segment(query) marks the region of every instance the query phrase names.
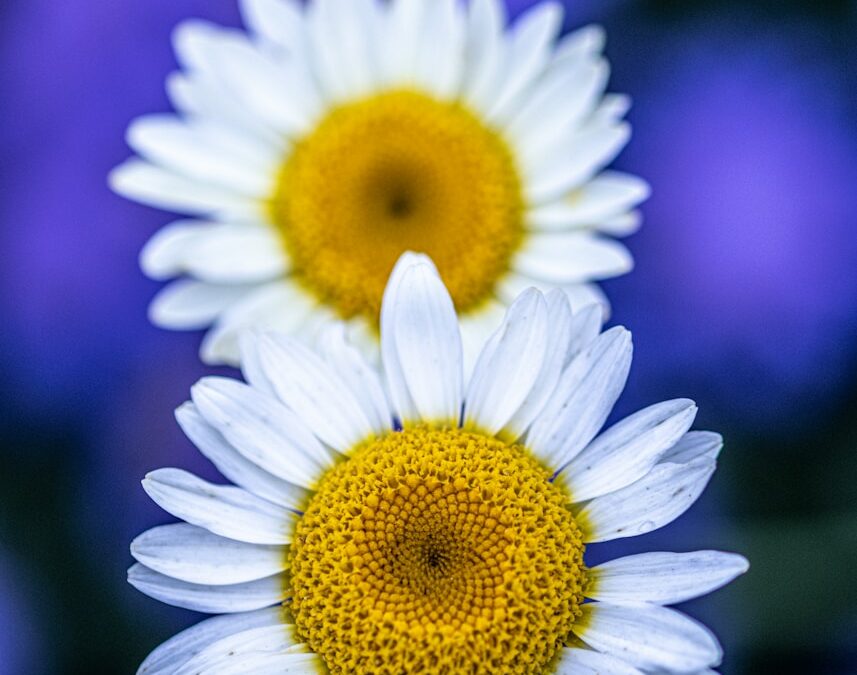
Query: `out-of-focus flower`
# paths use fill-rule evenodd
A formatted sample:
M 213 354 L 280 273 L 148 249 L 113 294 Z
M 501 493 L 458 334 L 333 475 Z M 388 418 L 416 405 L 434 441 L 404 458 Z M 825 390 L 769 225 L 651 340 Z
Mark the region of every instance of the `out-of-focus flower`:
M 786 26 L 777 33 L 756 31 L 751 16 L 742 16 L 670 28 L 668 41 L 649 34 L 644 42 L 660 45 L 642 63 L 637 54 L 617 49 L 620 66 L 640 84 L 635 123 L 642 132 L 626 158 L 628 165 L 651 176 L 655 194 L 645 210 L 651 225 L 634 240 L 637 271 L 627 283 L 619 279 L 611 286 L 617 319 L 636 327 L 643 362 L 636 381 L 643 387 L 686 388 L 755 432 L 769 425 L 796 422 L 828 401 L 845 383 L 857 342 L 857 238 L 854 234 L 857 209 L 857 145 L 845 92 L 850 91 L 842 71 L 810 27 Z
M 182 70 L 168 78 L 168 91 L 179 114 L 143 116 L 132 124 L 126 138 L 140 156 L 115 169 L 111 181 L 116 191 L 141 202 L 193 216 L 163 228 L 141 254 L 143 269 L 155 279 L 186 276 L 163 289 L 149 311 L 155 324 L 180 330 L 213 326 L 202 345 L 202 357 L 207 363 L 238 363 L 238 334 L 247 327 L 266 327 L 308 337 L 333 320 L 344 319 L 367 351 L 377 348 L 377 317 L 383 288 L 392 266 L 404 250 L 424 251 L 434 257 L 461 314 L 467 358 L 498 322 L 506 304 L 527 285 L 563 287 L 575 308 L 604 300 L 594 281 L 622 274 L 632 267 L 629 253 L 613 237 L 632 233 L 639 223 L 634 207 L 647 196 L 647 184 L 631 175 L 601 171 L 628 141 L 625 96 L 603 96 L 608 76 L 601 29 L 587 28 L 556 41 L 562 24 L 561 5 L 540 2 L 508 27 L 500 0 L 455 0 L 311 2 L 304 7 L 279 0 L 243 0 L 247 34 L 196 21 L 180 24 L 173 39 Z
M 332 673 L 417 672 L 606 672 L 622 674 L 697 672 L 720 663 L 721 648 L 709 630 L 667 606 L 723 586 L 748 568 L 742 556 L 712 551 L 638 554 L 586 568 L 582 557 L 589 544 L 648 533 L 678 518 L 700 495 L 714 471 L 722 441 L 717 433 L 688 431 L 697 413 L 693 402 L 681 399 L 648 407 L 597 435 L 624 385 L 631 362 L 631 335 L 620 327 L 601 334 L 598 306 L 573 314 L 564 293 L 528 290 L 512 303 L 500 327 L 484 345 L 469 383 L 464 376 L 462 339 L 452 299 L 429 259 L 407 253 L 395 268 L 385 294 L 380 316 L 382 368 L 375 368 L 334 329 L 325 334 L 316 353 L 288 335 L 268 335 L 246 339 L 242 361 L 249 384 L 222 378 L 203 378 L 176 415 L 187 435 L 235 486 L 214 485 L 176 468 L 149 473 L 143 486 L 156 503 L 186 522 L 153 528 L 134 540 L 130 583 L 163 602 L 218 615 L 191 628 L 157 648 L 140 668 L 146 674 L 201 671 L 246 672 L 327 667 Z

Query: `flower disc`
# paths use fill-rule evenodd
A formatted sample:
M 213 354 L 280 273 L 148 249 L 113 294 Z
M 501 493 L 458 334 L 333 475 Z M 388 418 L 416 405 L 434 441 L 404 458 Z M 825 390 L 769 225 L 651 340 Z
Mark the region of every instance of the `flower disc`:
M 519 178 L 511 153 L 502 138 L 459 103 L 440 102 L 420 93 L 400 89 L 333 108 L 308 137 L 298 141 L 283 170 L 270 209 L 292 263 L 295 275 L 319 300 L 332 306 L 345 318 L 361 314 L 375 322 L 388 275 L 403 250 L 427 252 L 437 265 L 459 309 L 470 310 L 490 298 L 499 279 L 507 272 L 511 258 L 523 236 L 523 203 Z
M 549 480 L 550 475 L 524 448 L 464 430 L 433 430 L 419 426 L 367 442 L 325 476 L 297 526 L 290 552 L 292 608 L 298 632 L 334 673 L 466 672 L 471 673 L 541 673 L 551 663 L 581 612 L 584 578 L 582 537 L 568 506 L 568 496 Z

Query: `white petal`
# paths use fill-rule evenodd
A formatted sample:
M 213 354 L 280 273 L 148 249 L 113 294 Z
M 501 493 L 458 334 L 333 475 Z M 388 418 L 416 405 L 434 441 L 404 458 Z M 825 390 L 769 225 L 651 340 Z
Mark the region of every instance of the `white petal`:
M 514 270 L 511 270 L 499 280 L 497 286 L 497 293 L 500 299 L 508 305 L 512 303 L 519 295 L 531 287 L 536 288 L 546 295 L 552 290 L 557 288 L 542 280 L 531 277 Z
M 580 62 L 572 67 L 556 69 L 546 74 L 537 84 L 522 106 L 509 121 L 505 132 L 514 140 L 514 144 L 527 148 L 534 146 L 542 148 L 556 141 L 558 130 L 572 128 L 593 110 L 606 85 L 609 74 L 609 67 L 603 59 Z
M 217 49 L 221 43 L 232 39 L 241 41 L 247 38 L 239 31 L 221 27 L 211 22 L 194 18 L 184 21 L 177 25 L 173 32 L 172 39 L 177 59 L 182 66 L 189 70 L 203 70 L 210 67 L 211 59 L 211 52 Z
M 571 334 L 569 339 L 567 356 L 562 368 L 564 368 L 584 349 L 590 345 L 601 332 L 603 320 L 603 312 L 601 306 L 597 304 L 588 304 L 579 309 L 575 307 L 573 302 L 568 299 L 567 291 L 565 297 L 572 307 L 573 314 L 571 322 Z
M 166 468 L 150 472 L 143 481 L 143 486 L 148 495 L 162 508 L 176 517 L 225 537 L 249 543 L 277 545 L 290 543 L 297 517 L 295 513 L 255 496 L 241 488 L 212 484 L 182 470 Z
M 609 303 L 597 284 L 592 283 L 564 285 L 558 287 L 550 282 L 513 271 L 506 274 L 500 281 L 497 288 L 499 297 L 508 303 L 514 300 L 522 291 L 531 286 L 537 288 L 546 294 L 553 290 L 559 290 L 565 295 L 575 315 L 594 304 L 600 308 L 598 329 L 609 316 Z
M 629 96 L 622 94 L 607 94 L 590 119 L 590 123 L 605 124 L 612 124 L 623 118 L 627 113 L 631 106 L 631 100 Z
M 606 40 L 606 33 L 600 25 L 590 24 L 567 34 L 558 42 L 552 60 L 551 67 L 567 67 L 582 60 L 586 60 L 598 55 L 603 51 Z
M 166 76 L 165 87 L 169 100 L 177 111 L 187 115 L 202 116 L 207 108 L 211 107 L 211 100 L 217 97 L 214 91 L 198 76 L 180 71 L 173 71 Z M 212 117 L 211 119 L 220 119 Z
M 287 49 L 294 46 L 295 37 L 303 28 L 303 19 L 299 4 L 293 0 L 241 0 L 240 6 L 244 23 L 257 35 L 264 40 L 283 48 Z
M 674 672 L 687 672 L 718 664 L 722 656 L 722 651 L 715 637 L 703 626 L 674 610 L 656 606 L 617 606 L 601 603 L 582 604 L 583 615 L 580 629 L 575 628 L 575 633 L 589 645 L 601 651 L 618 657 L 636 666 L 647 670 L 661 668 Z
M 630 138 L 630 126 L 624 123 L 606 125 L 602 124 L 582 129 L 570 137 L 558 140 L 543 153 L 536 156 L 522 158 L 524 164 L 523 171 L 526 176 L 526 197 L 529 204 L 541 204 L 556 199 L 587 181 L 618 154 Z
M 587 232 L 573 231 L 567 232 L 535 233 L 530 235 L 514 261 L 512 266 L 520 273 L 557 284 L 572 284 L 594 279 L 604 279 L 627 273 L 633 266 L 633 261 L 627 249 L 621 244 L 615 241 L 594 236 Z
M 208 22 L 192 19 L 180 23 L 173 32 L 173 44 L 178 60 L 188 72 L 185 77 L 173 78 L 169 81 L 171 97 L 182 99 L 176 103 L 188 112 L 233 124 L 250 134 L 276 143 L 281 136 L 261 117 L 253 106 L 246 105 L 246 100 L 239 96 L 234 83 L 230 81 L 235 75 L 233 65 L 221 63 L 226 55 L 227 61 L 231 59 L 230 51 L 236 47 L 240 51 L 248 49 L 251 44 L 246 34 L 237 30 L 221 28 Z M 242 59 L 237 59 L 234 66 L 242 66 Z
M 663 455 L 661 461 L 682 464 L 690 462 L 703 457 L 714 460 L 718 457 L 723 445 L 722 436 L 718 433 L 706 431 L 694 431 L 688 433 Z
M 395 342 L 392 336 L 392 325 L 390 321 L 390 308 L 399 302 L 401 280 L 406 270 L 420 259 L 417 255 L 407 253 L 400 257 L 393 269 L 384 292 L 380 319 L 382 368 L 392 408 L 399 418 L 415 421 L 419 419 L 419 415 L 410 392 Z
M 258 171 L 279 174 L 279 169 L 292 151 L 292 142 L 280 133 L 264 131 L 257 123 L 253 128 L 247 128 L 243 125 L 212 116 L 208 110 L 199 115 L 188 115 L 184 118 L 190 120 L 190 128 L 201 137 L 202 142 L 211 144 L 222 151 L 234 156 L 236 160 Z
M 307 130 L 320 110 L 320 101 L 302 64 L 294 59 L 273 61 L 241 33 L 227 32 L 212 34 L 209 28 L 196 22 L 186 22 L 178 27 L 174 38 L 179 55 L 192 60 L 195 67 L 216 77 L 226 91 L 241 102 L 248 112 L 262 125 L 282 134 L 300 134 Z
M 344 327 L 346 340 L 360 351 L 371 365 L 380 373 L 381 356 L 380 351 L 380 341 L 376 321 L 369 321 L 366 317 L 356 316 L 345 322 L 334 322 L 329 325 L 334 326 L 341 323 Z M 319 340 L 327 329 L 319 331 Z
M 420 38 L 425 15 L 429 4 L 421 0 L 399 0 L 390 4 L 385 15 L 385 41 L 386 49 L 382 59 L 382 80 L 388 85 L 414 85 L 419 50 L 422 45 Z
M 260 330 L 274 330 L 290 333 L 298 332 L 307 324 L 312 317 L 323 313 L 323 308 L 301 288 L 289 279 L 284 279 L 261 285 L 222 315 L 213 329 L 205 337 L 201 346 L 201 354 L 204 362 L 212 364 L 225 363 L 236 365 L 240 362 L 240 337 L 243 331 L 249 328 Z
M 248 673 L 255 675 L 317 675 L 325 671 L 325 665 L 321 658 L 315 653 L 288 652 L 281 653 L 254 652 L 245 655 L 231 664 L 218 667 L 216 671 L 216 675 L 244 675 Z
M 307 51 L 312 60 L 312 67 L 327 97 L 332 100 L 347 100 L 361 97 L 371 92 L 378 80 L 375 48 L 379 41 L 378 10 L 376 4 L 370 0 L 351 0 L 347 3 L 334 0 L 317 0 L 308 6 L 310 36 L 312 41 Z
M 538 375 L 526 398 L 508 422 L 505 429 L 507 434 L 514 440 L 520 437 L 542 410 L 554 391 L 565 364 L 568 347 L 572 338 L 573 319 L 569 305 L 562 292 L 556 289 L 546 294 L 547 324 L 550 328 L 548 332 L 544 355 Z
M 271 74 L 277 78 L 276 84 L 281 91 L 276 105 L 281 119 L 276 125 L 283 133 L 298 137 L 307 134 L 324 114 L 327 104 L 309 68 L 303 59 L 293 58 L 278 64 L 278 71 Z
M 217 585 L 233 584 L 256 580 L 281 572 L 287 568 L 286 548 L 282 546 L 267 546 L 244 543 L 214 535 L 206 530 L 184 523 L 177 523 L 153 528 L 138 536 L 131 544 L 131 553 L 136 560 L 158 573 L 191 583 Z
M 240 369 L 245 381 L 254 388 L 267 395 L 276 397 L 276 393 L 262 364 L 257 346 L 262 333 L 251 329 L 243 332 L 239 335 L 240 358 Z
M 636 206 L 649 197 L 651 191 L 648 183 L 638 177 L 628 174 L 610 171 L 606 171 L 595 178 L 580 191 L 571 198 L 578 223 L 596 223 L 618 214 Z
M 260 210 L 255 200 L 219 186 L 200 181 L 154 165 L 140 159 L 130 159 L 114 169 L 109 176 L 110 186 L 115 192 L 138 202 L 167 210 L 196 215 L 219 213 L 242 214 L 257 214 Z
M 262 365 L 279 399 L 288 406 L 317 437 L 329 446 L 344 453 L 373 434 L 373 428 L 355 396 L 335 371 L 314 352 L 293 338 L 274 334 L 266 334 L 259 338 L 258 348 Z
M 468 6 L 466 36 L 466 49 L 462 90 L 462 96 L 469 105 L 480 110 L 487 110 L 500 85 L 499 79 L 503 72 L 505 53 L 504 25 L 505 21 L 505 5 L 499 0 L 472 0 Z
M 204 73 L 196 72 L 174 72 L 167 76 L 166 86 L 168 94 L 176 109 L 201 121 L 214 124 L 252 138 L 270 148 L 281 148 L 284 141 L 283 135 L 276 132 L 260 122 L 253 113 L 241 104 L 224 85 L 216 70 Z
M 530 211 L 527 217 L 528 222 L 535 228 L 548 230 L 563 229 L 571 227 L 599 226 L 606 221 L 612 232 L 623 233 L 631 228 L 618 218 L 649 197 L 650 191 L 648 184 L 638 177 L 617 172 L 605 171 L 577 191 L 554 202 L 548 202 Z
M 577 516 L 577 520 L 585 531 L 585 540 L 590 543 L 646 534 L 673 521 L 691 506 L 703 491 L 715 469 L 715 461 L 701 459 L 687 464 L 664 463 L 656 465 L 648 475 L 636 482 L 615 492 L 592 499 Z
M 628 236 L 638 231 L 642 223 L 642 213 L 638 210 L 633 210 L 628 212 L 609 217 L 593 226 L 599 231 L 617 237 L 623 237 Z
M 588 649 L 574 648 L 563 648 L 555 671 L 556 675 L 644 675 L 641 671 L 619 658 Z
M 195 278 L 214 283 L 236 283 L 263 282 L 283 275 L 288 269 L 287 259 L 281 240 L 271 228 L 263 226 L 221 224 L 209 228 L 187 243 L 184 260 L 184 270 Z
M 478 358 L 489 339 L 496 331 L 502 322 L 507 310 L 507 305 L 493 298 L 484 301 L 477 309 L 459 317 L 459 324 L 462 342 L 464 382 L 469 382 L 472 376 Z
M 652 552 L 629 556 L 611 561 L 590 569 L 587 575 L 589 583 L 586 593 L 587 597 L 616 604 L 637 603 L 643 602 L 663 605 L 679 603 L 708 593 L 727 584 L 748 570 L 749 564 L 743 556 L 716 551 L 698 551 L 687 553 Z
M 462 345 L 454 305 L 432 262 L 425 256 L 405 253 L 396 265 L 385 292 L 381 312 L 381 333 L 382 357 L 393 404 L 403 423 L 410 424 L 420 421 L 455 425 L 458 421 L 462 402 Z
M 490 435 L 494 435 L 503 428 L 526 401 L 539 375 L 544 362 L 549 339 L 547 305 L 541 293 L 533 288 L 519 297 L 509 309 L 501 326 L 486 345 L 476 364 L 465 399 L 465 424 L 473 426 Z
M 209 230 L 211 225 L 202 221 L 192 220 L 179 220 L 171 223 L 158 230 L 147 242 L 142 249 L 140 255 L 140 266 L 144 273 L 152 279 L 161 280 L 176 276 L 184 272 L 184 262 L 189 244 L 195 239 Z
M 283 574 L 239 584 L 213 586 L 186 583 L 155 572 L 138 563 L 128 570 L 128 582 L 140 591 L 151 597 L 171 605 L 206 613 L 226 613 L 243 612 L 263 608 L 282 601 L 289 595 L 287 579 Z
M 333 325 L 320 335 L 318 346 L 325 359 L 335 370 L 355 396 L 358 403 L 372 426 L 373 431 L 378 434 L 388 431 L 392 428 L 392 415 L 379 373 L 374 367 L 369 364 L 359 350 L 347 341 L 345 327 L 341 322 Z
M 209 645 L 223 638 L 243 631 L 265 626 L 285 624 L 285 619 L 282 607 L 277 606 L 245 613 L 236 613 L 213 617 L 196 624 L 171 638 L 152 651 L 138 669 L 137 675 L 174 675 L 175 671 L 196 654 Z
M 465 27 L 457 0 L 434 0 L 429 3 L 422 23 L 421 44 L 417 51 L 415 78 L 418 83 L 436 96 L 442 99 L 452 98 L 458 89 L 463 73 L 463 63 Z
M 150 320 L 156 325 L 171 329 L 192 330 L 206 327 L 212 323 L 224 312 L 252 290 L 253 286 L 230 284 L 216 284 L 188 279 L 180 279 L 169 284 L 160 291 L 151 302 L 148 312 Z
M 516 110 L 522 98 L 545 68 L 549 60 L 552 45 L 562 25 L 563 11 L 562 5 L 554 2 L 544 2 L 534 6 L 518 19 L 507 36 L 504 79 L 495 98 L 491 103 L 488 112 L 489 119 L 496 121 L 507 120 Z
M 548 468 L 559 469 L 576 456 L 592 439 L 603 424 L 624 386 L 630 367 L 632 349 L 630 333 L 621 327 L 616 327 L 602 334 L 572 361 L 563 373 L 550 400 L 528 432 L 526 444 Z
M 177 671 L 174 675 L 198 675 L 202 673 L 217 673 L 243 662 L 244 658 L 255 653 L 276 654 L 294 650 L 306 651 L 305 647 L 298 647 L 299 643 L 295 636 L 294 624 L 281 624 L 255 628 L 228 636 L 211 644 L 190 659 Z
M 602 323 L 608 319 L 610 314 L 610 305 L 604 293 L 597 284 L 589 283 L 566 286 L 562 288 L 571 304 L 573 311 L 577 313 L 594 304 L 598 306 Z
M 285 135 L 298 137 L 308 132 L 317 119 L 322 108 L 320 96 L 309 77 L 299 64 L 289 61 L 273 64 L 258 51 L 248 46 L 234 45 L 228 52 L 224 51 L 218 63 L 236 96 L 275 131 Z
M 591 443 L 561 471 L 563 481 L 575 502 L 581 502 L 623 488 L 641 478 L 651 470 L 665 451 L 674 445 L 692 424 L 698 410 L 692 400 L 678 399 L 653 405 L 626 418 L 603 433 Z
M 176 410 L 176 417 L 183 431 L 205 457 L 211 461 L 222 475 L 235 484 L 256 495 L 281 506 L 297 511 L 303 511 L 311 493 L 305 489 L 276 477 L 243 455 L 227 442 L 225 438 L 204 419 L 193 403 L 187 402 Z
M 236 142 L 236 136 L 229 137 L 215 129 L 190 124 L 173 115 L 160 114 L 140 117 L 133 121 L 126 134 L 128 144 L 141 155 L 154 163 L 184 176 L 240 194 L 255 197 L 265 196 L 273 190 L 279 164 L 284 150 L 269 147 L 262 155 L 254 144 Z
M 234 447 L 244 456 L 272 474 L 288 482 L 312 489 L 326 470 L 333 465 L 332 457 L 295 413 L 277 400 L 235 380 L 217 377 L 205 377 L 192 387 L 192 398 L 203 417 Z

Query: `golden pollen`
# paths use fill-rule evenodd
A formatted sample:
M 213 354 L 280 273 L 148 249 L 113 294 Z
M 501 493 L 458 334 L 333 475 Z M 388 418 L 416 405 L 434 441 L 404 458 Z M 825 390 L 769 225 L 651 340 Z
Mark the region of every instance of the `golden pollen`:
M 524 448 L 464 430 L 434 430 L 422 427 L 389 434 L 366 443 L 326 474 L 297 526 L 290 552 L 292 610 L 299 635 L 323 658 L 332 673 L 368 674 L 435 673 L 543 673 L 549 667 L 580 613 L 585 579 L 581 534 L 568 507 L 568 495 L 548 480 L 550 475 Z
M 291 260 L 294 277 L 321 301 L 334 308 L 343 319 L 361 315 L 375 321 L 388 277 L 399 256 L 406 250 L 427 253 L 434 260 L 460 312 L 474 309 L 490 297 L 500 277 L 508 270 L 510 259 L 523 238 L 523 200 L 518 171 L 506 142 L 458 102 L 442 102 L 413 91 L 396 90 L 333 108 L 308 135 L 296 143 L 281 172 L 268 209 Z

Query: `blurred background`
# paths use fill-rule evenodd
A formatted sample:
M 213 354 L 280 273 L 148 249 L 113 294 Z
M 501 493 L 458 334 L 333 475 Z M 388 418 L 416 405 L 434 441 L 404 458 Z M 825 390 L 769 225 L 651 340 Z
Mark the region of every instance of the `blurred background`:
M 628 325 L 635 334 L 636 359 L 619 415 L 672 396 L 692 397 L 701 405 L 696 427 L 720 430 L 727 440 L 720 467 L 705 495 L 684 518 L 655 534 L 594 548 L 594 559 L 653 548 L 738 550 L 751 558 L 752 571 L 731 586 L 683 609 L 711 625 L 727 649 L 722 673 L 857 674 L 857 225 L 857 2 L 566 0 L 568 28 L 596 20 L 606 26 L 613 90 L 632 94 L 634 138 L 615 166 L 649 179 L 653 187 L 642 230 L 627 241 L 638 263 L 634 273 L 605 285 L 614 305 L 613 322 Z M 125 584 L 129 541 L 144 528 L 171 520 L 144 495 L 138 480 L 149 470 L 166 464 L 215 475 L 180 432 L 171 415 L 197 378 L 209 372 L 197 359 L 198 334 L 165 333 L 147 324 L 145 309 L 158 286 L 141 275 L 136 259 L 143 242 L 171 216 L 124 200 L 107 191 L 105 174 L 130 153 L 122 139 L 127 122 L 141 113 L 169 110 L 162 79 L 175 65 L 168 37 L 177 22 L 191 15 L 237 26 L 239 13 L 233 0 L 4 0 L 0 5 L 0 382 L 0 675 L 56 673 L 131 673 L 151 648 L 199 617 L 146 598 Z M 533 1 L 508 0 L 517 13 Z

